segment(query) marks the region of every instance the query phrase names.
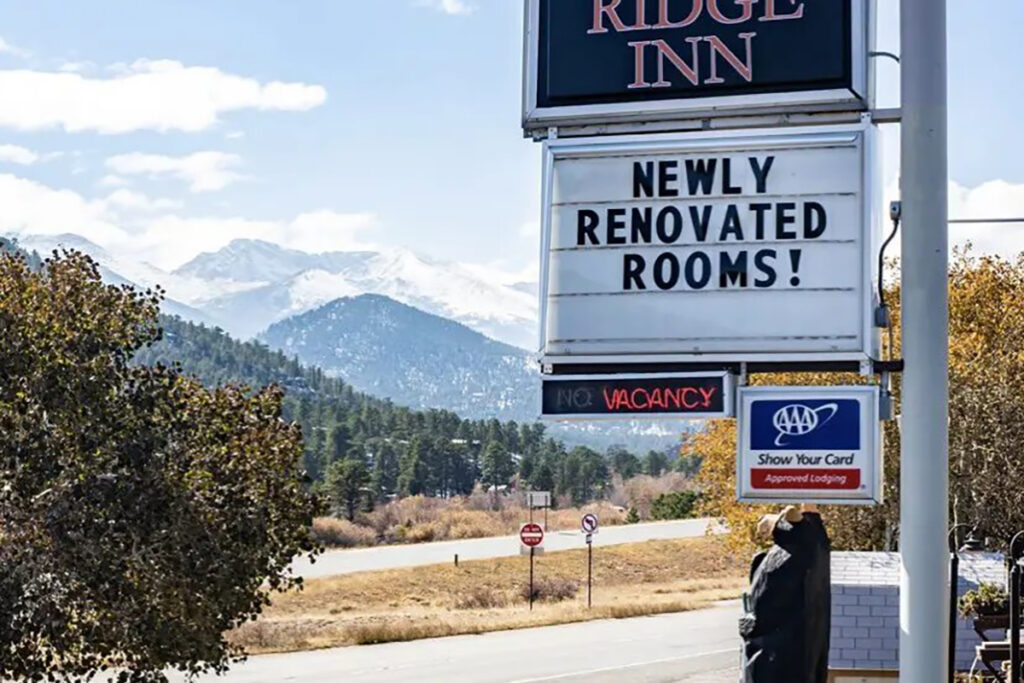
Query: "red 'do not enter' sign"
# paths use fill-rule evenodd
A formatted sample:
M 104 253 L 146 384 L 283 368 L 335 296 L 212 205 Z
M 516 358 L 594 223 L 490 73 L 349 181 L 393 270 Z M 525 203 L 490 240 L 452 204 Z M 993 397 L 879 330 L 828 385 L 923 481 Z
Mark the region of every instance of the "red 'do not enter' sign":
M 519 534 L 522 544 L 528 547 L 536 547 L 542 544 L 544 537 L 544 533 L 543 529 L 540 525 L 533 523 L 527 523 L 522 526 Z

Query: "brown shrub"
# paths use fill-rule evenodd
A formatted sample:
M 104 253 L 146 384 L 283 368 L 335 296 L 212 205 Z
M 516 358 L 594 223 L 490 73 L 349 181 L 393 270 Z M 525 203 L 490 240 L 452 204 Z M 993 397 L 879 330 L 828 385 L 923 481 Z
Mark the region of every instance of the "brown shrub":
M 644 475 L 637 476 L 624 482 L 617 481 L 613 495 L 614 499 L 622 500 L 624 506 L 636 508 L 642 520 L 651 519 L 651 509 L 654 501 L 661 496 L 668 493 L 673 493 L 693 488 L 693 483 L 682 474 L 672 472 L 656 478 Z
M 313 535 L 316 541 L 327 547 L 336 548 L 345 548 L 369 546 L 377 545 L 378 535 L 372 529 L 341 519 L 326 517 L 315 519 L 312 527 Z
M 415 524 L 404 528 L 404 541 L 410 543 L 425 543 L 444 539 L 443 526 L 436 522 Z
M 315 520 L 313 529 L 316 539 L 325 546 L 331 548 L 346 548 L 388 544 L 417 543 L 514 535 L 522 523 L 530 519 L 530 512 L 517 496 L 502 497 L 500 508 L 495 510 L 483 500 L 489 498 L 486 494 L 475 493 L 471 496 L 445 499 L 416 496 L 394 501 L 370 513 L 359 515 L 356 523 L 334 518 L 319 518 Z M 607 502 L 597 502 L 583 507 L 552 510 L 548 513 L 548 530 L 577 530 L 582 514 L 597 513 L 603 526 L 623 524 L 623 514 Z M 545 518 L 543 510 L 534 510 L 534 521 L 541 521 Z
M 460 610 L 483 609 L 492 609 L 505 607 L 509 605 L 510 601 L 509 596 L 505 593 L 489 587 L 474 587 L 467 593 L 457 597 L 454 603 L 455 608 Z
M 579 589 L 579 583 L 572 580 L 557 578 L 555 579 L 540 579 L 534 581 L 533 596 L 534 601 L 559 602 L 570 599 L 575 598 Z M 530 600 L 530 590 L 528 582 L 522 586 L 520 593 L 523 600 Z

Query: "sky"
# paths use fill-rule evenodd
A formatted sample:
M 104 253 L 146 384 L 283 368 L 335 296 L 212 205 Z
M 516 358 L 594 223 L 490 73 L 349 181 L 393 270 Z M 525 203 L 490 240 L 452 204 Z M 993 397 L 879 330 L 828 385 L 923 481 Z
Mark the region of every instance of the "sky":
M 472 264 L 509 282 L 535 278 L 540 214 L 540 147 L 524 139 L 520 130 L 522 7 L 520 0 L 98 0 L 4 1 L 0 1 L 0 233 L 78 233 L 114 251 L 170 269 L 238 238 L 258 238 L 309 251 L 403 246 L 431 258 Z M 1016 54 L 1018 26 L 1024 25 L 1024 4 L 1017 0 L 982 0 L 949 0 L 951 213 L 960 217 L 1024 216 L 1024 131 L 1018 122 L 1024 109 L 1024 61 Z M 972 239 L 981 250 L 1009 254 L 1024 248 L 1024 227 L 955 228 L 954 240 Z M 879 48 L 899 52 L 896 0 L 880 0 Z M 897 194 L 898 132 L 890 125 L 885 132 L 885 181 L 889 196 Z M 880 106 L 898 106 L 898 67 L 880 63 Z

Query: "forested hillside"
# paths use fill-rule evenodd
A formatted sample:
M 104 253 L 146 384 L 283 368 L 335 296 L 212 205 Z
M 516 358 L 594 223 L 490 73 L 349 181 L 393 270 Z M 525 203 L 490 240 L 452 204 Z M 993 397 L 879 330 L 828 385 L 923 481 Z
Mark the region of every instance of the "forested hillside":
M 312 478 L 334 480 L 332 487 L 350 490 L 352 502 L 364 503 L 367 489 L 375 499 L 418 494 L 445 496 L 470 492 L 477 482 L 501 486 L 518 478 L 521 484 L 570 496 L 577 504 L 602 495 L 609 487 L 613 468 L 640 470 L 640 460 L 620 449 L 607 456 L 584 446 L 568 450 L 561 443 L 547 437 L 543 424 L 464 420 L 452 412 L 440 410 L 415 411 L 358 392 L 342 380 L 326 376 L 321 370 L 302 366 L 299 362 L 256 342 L 240 343 L 219 330 L 199 326 L 173 318 L 164 318 L 164 340 L 139 354 L 138 361 L 147 364 L 176 362 L 207 385 L 235 381 L 255 386 L 276 382 L 286 390 L 285 417 L 301 424 L 306 440 L 305 464 Z

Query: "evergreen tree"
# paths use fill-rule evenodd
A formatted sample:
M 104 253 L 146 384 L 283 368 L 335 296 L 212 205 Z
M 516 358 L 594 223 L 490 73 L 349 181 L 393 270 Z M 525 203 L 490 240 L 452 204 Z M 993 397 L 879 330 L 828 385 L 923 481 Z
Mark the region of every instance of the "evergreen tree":
M 329 444 L 330 461 L 333 462 L 347 458 L 351 443 L 349 431 L 344 424 L 336 424 L 330 433 Z
M 499 442 L 493 441 L 486 446 L 481 461 L 483 481 L 496 489 L 500 486 L 508 483 L 515 470 L 514 462 L 509 452 Z
M 533 478 L 536 468 L 536 458 L 532 453 L 528 452 L 521 457 L 519 468 L 519 475 L 520 481 L 532 488 L 533 482 Z
M 403 496 L 420 495 L 426 493 L 427 479 L 426 467 L 423 458 L 423 450 L 420 436 L 415 436 L 406 447 L 400 462 L 400 472 L 398 480 L 398 487 Z
M 547 458 L 542 458 L 531 479 L 531 484 L 534 490 L 543 491 L 555 491 L 555 471 L 549 459 Z
M 645 457 L 644 462 L 644 473 L 653 477 L 660 477 L 668 468 L 669 464 L 668 457 L 665 453 L 651 449 Z
M 399 475 L 399 459 L 393 445 L 386 439 L 376 439 L 370 445 L 373 454 L 373 463 L 372 486 L 377 500 L 384 500 L 387 496 L 397 492 Z
M 642 464 L 638 458 L 622 446 L 611 446 L 607 452 L 608 458 L 611 462 L 616 472 L 621 476 L 623 480 L 627 480 L 639 475 L 642 471 Z
M 327 470 L 324 487 L 335 510 L 343 512 L 349 521 L 354 521 L 356 510 L 368 492 L 367 487 L 370 481 L 370 474 L 364 461 L 346 458 L 332 463 Z

